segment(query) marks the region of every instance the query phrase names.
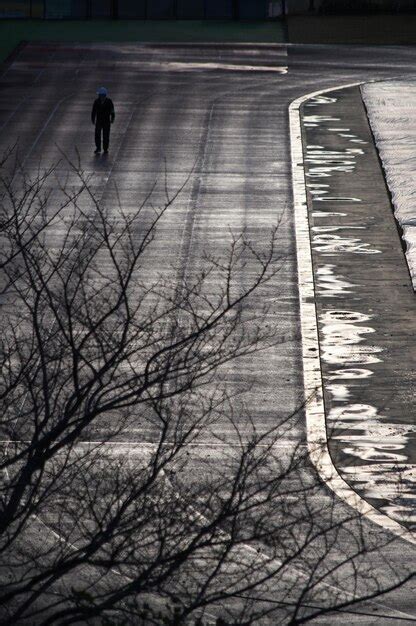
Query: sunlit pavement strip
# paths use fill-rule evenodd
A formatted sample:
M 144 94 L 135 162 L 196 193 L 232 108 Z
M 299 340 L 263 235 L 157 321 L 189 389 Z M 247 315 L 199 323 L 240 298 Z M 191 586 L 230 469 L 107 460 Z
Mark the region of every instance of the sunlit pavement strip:
M 362 490 L 356 491 L 344 479 L 347 472 L 339 472 L 332 459 L 329 447 L 327 431 L 326 398 L 324 403 L 323 372 L 321 366 L 323 350 L 339 352 L 331 365 L 334 380 L 345 384 L 333 385 L 333 396 L 338 394 L 338 418 L 344 421 L 343 428 L 352 427 L 352 438 L 365 429 L 365 422 L 370 421 L 373 427 L 382 424 L 377 438 L 383 440 L 386 436 L 386 427 L 383 428 L 382 419 L 366 414 L 372 407 L 363 402 L 351 404 L 349 399 L 348 376 L 362 378 L 366 369 L 363 365 L 379 360 L 371 353 L 378 353 L 369 346 L 367 350 L 361 347 L 362 335 L 374 329 L 358 327 L 354 338 L 354 326 L 349 323 L 365 321 L 363 317 L 355 320 L 350 311 L 341 311 L 333 304 L 332 317 L 334 335 L 326 346 L 318 338 L 318 314 L 316 302 L 316 281 L 319 277 L 314 275 L 311 229 L 315 229 L 309 218 L 307 196 L 307 157 L 304 153 L 302 138 L 306 141 L 305 126 L 318 127 L 322 123 L 349 142 L 350 153 L 332 148 L 331 152 L 322 145 L 307 146 L 312 152 L 312 162 L 319 165 L 315 170 L 316 177 L 309 178 L 312 192 L 319 194 L 320 199 L 329 203 L 322 214 L 336 218 L 348 216 L 342 209 L 358 201 L 352 189 L 349 197 L 333 197 L 327 178 L 335 171 L 347 173 L 355 168 L 354 157 L 365 142 L 341 119 L 319 110 L 319 106 L 336 102 L 338 93 L 361 83 L 355 83 L 334 89 L 318 91 L 301 97 L 294 101 L 289 107 L 290 123 L 292 167 L 300 300 L 305 395 L 307 400 L 306 415 L 309 452 L 312 460 L 323 480 L 340 498 L 372 521 L 411 543 L 416 544 L 416 537 L 395 519 L 384 514 L 361 497 Z M 365 255 L 374 252 L 369 244 L 357 237 L 343 237 L 335 233 L 363 227 L 357 225 L 339 226 L 329 219 L 328 226 L 321 229 L 321 251 L 328 256 L 326 270 L 321 277 L 332 289 L 331 297 L 335 297 L 345 290 L 352 301 L 351 290 L 355 286 L 343 277 L 334 275 L 333 256 L 340 253 L 348 256 L 348 252 Z M 365 457 L 359 470 L 361 482 L 369 481 L 377 487 L 377 468 L 365 463 Z M 315 107 L 304 113 L 302 130 L 301 107 L 306 104 Z M 349 480 L 358 466 L 353 461 L 350 467 Z M 332 410 L 337 406 L 336 397 L 332 397 Z M 371 476 L 362 476 L 365 468 Z M 397 449 L 397 445 L 390 443 L 390 449 Z M 338 244 L 330 250 L 330 242 Z M 331 309 L 324 314 L 331 316 Z M 364 386 L 360 393 L 367 393 Z M 331 209 L 335 203 L 337 210 Z

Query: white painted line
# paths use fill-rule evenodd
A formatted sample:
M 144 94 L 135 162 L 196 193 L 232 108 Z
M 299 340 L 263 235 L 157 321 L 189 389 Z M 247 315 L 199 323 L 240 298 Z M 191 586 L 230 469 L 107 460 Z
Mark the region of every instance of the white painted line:
M 144 62 L 140 65 L 145 66 L 155 66 L 158 70 L 162 67 L 167 67 L 168 69 L 183 70 L 193 70 L 195 69 L 210 70 L 248 71 L 251 72 L 270 72 L 286 74 L 288 70 L 288 66 L 283 66 L 267 65 L 263 66 L 259 65 L 252 65 L 223 63 L 203 62 L 176 62 L 172 61 L 170 62 L 160 63 Z
M 310 99 L 323 94 L 361 85 L 364 81 L 354 83 L 312 92 L 294 100 L 289 107 L 289 115 L 293 190 L 300 308 L 304 384 L 307 439 L 309 455 L 313 464 L 324 483 L 342 500 L 364 517 L 408 542 L 416 545 L 416 536 L 399 523 L 376 509 L 351 488 L 338 472 L 332 460 L 328 446 L 319 343 L 314 281 L 305 178 L 300 110 L 301 105 Z

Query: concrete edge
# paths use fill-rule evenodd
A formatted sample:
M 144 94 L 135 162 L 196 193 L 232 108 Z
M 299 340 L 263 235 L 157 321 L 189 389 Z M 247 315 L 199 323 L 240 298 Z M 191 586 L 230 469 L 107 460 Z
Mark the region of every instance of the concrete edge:
M 307 442 L 309 456 L 321 479 L 339 498 L 367 519 L 409 543 L 416 545 L 416 536 L 399 523 L 381 512 L 363 499 L 357 492 L 352 489 L 339 473 L 332 460 L 328 446 L 319 341 L 311 244 L 309 226 L 300 108 L 307 101 L 319 95 L 352 87 L 358 87 L 368 81 L 361 81 L 308 93 L 294 100 L 289 106 L 289 116 L 292 180 L 295 223 L 296 252 L 297 256 L 303 369 Z

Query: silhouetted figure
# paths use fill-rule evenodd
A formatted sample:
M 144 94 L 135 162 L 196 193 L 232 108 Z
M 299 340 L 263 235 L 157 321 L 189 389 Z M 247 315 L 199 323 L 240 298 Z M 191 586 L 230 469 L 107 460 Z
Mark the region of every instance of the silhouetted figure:
M 95 140 L 96 148 L 95 153 L 98 154 L 101 152 L 101 133 L 103 136 L 103 145 L 104 153 L 108 153 L 110 133 L 110 125 L 114 122 L 115 116 L 113 101 L 107 97 L 107 88 L 101 87 L 97 93 L 98 97 L 94 102 L 91 115 L 92 123 L 95 124 Z

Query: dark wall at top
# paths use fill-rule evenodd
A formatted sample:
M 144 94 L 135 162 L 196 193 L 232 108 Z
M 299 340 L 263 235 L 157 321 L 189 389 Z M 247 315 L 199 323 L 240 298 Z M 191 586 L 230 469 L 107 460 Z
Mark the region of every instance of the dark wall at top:
M 178 19 L 204 19 L 204 0 L 177 0 L 177 7 Z
M 118 17 L 121 19 L 146 19 L 146 0 L 119 0 L 118 5 Z
M 268 3 L 264 2 L 260 2 L 257 0 L 239 0 L 239 19 L 266 19 L 268 16 Z
M 206 0 L 205 5 L 205 17 L 213 19 L 231 19 L 233 16 L 233 4 L 232 0 Z
M 111 17 L 112 7 L 111 0 L 90 0 L 91 4 L 91 15 L 98 18 L 106 18 Z
M 44 16 L 48 18 L 110 18 L 114 17 L 122 19 L 229 19 L 237 18 L 244 19 L 264 19 L 268 17 L 269 0 L 33 0 L 32 4 L 29 0 L 0 0 L 0 16 L 9 17 L 30 17 L 30 7 L 36 5 L 36 16 Z M 274 0 L 274 2 L 281 3 L 281 0 Z
M 244 19 L 266 19 L 268 15 L 268 0 L 146 0 L 119 0 L 118 17 L 131 17 L 155 19 L 230 19 L 237 17 Z
M 345 13 L 392 12 L 397 13 L 416 12 L 416 0 L 244 0 L 31 0 L 0 0 L 0 18 L 16 17 L 77 18 L 95 17 L 100 18 L 118 17 L 122 19 L 230 19 L 234 18 L 247 19 L 263 19 L 280 16 L 284 5 L 288 14 L 309 14 L 312 7 L 317 14 Z M 271 11 L 269 16 L 269 6 Z
M 147 17 L 150 19 L 171 19 L 175 17 L 175 4 L 173 0 L 148 0 L 147 5 Z
M 416 0 L 312 0 L 286 0 L 287 12 L 290 14 L 307 14 L 312 6 L 316 12 L 323 14 L 329 14 L 333 13 L 346 14 L 351 13 L 356 14 L 386 12 L 394 12 L 403 13 L 416 10 Z

